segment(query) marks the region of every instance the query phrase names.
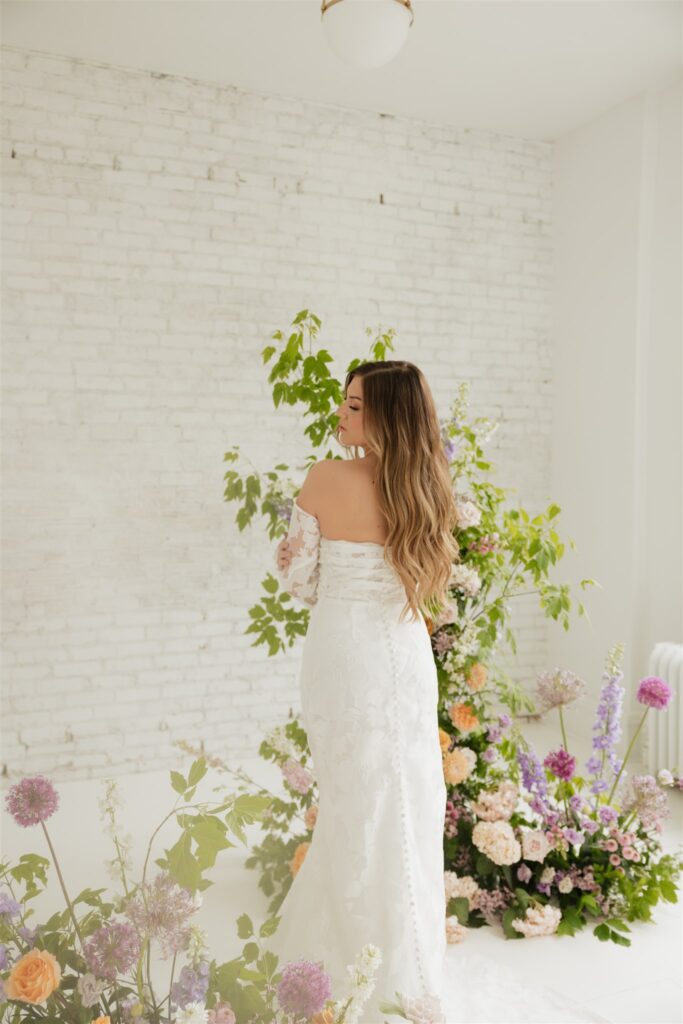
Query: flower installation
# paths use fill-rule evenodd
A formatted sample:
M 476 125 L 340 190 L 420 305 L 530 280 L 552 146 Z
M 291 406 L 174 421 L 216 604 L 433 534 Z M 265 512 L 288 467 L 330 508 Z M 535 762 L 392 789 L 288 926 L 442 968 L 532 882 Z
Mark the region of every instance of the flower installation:
M 47 886 L 50 860 L 38 854 L 23 854 L 17 864 L 0 863 L 0 1018 L 10 1024 L 44 1021 L 68 1024 L 356 1024 L 374 986 L 383 954 L 368 942 L 348 967 L 348 993 L 335 998 L 324 963 L 299 960 L 279 966 L 278 957 L 260 942 L 275 932 L 279 918 L 268 917 L 256 934 L 251 919 L 244 913 L 237 920 L 237 934 L 246 941 L 239 956 L 221 964 L 209 955 L 205 934 L 193 918 L 202 903 L 202 892 L 213 884 L 206 875 L 220 850 L 236 845 L 227 837 L 232 834 L 245 843 L 243 828 L 266 813 L 268 796 L 242 794 L 211 802 L 194 801 L 195 789 L 207 771 L 208 761 L 202 756 L 193 762 L 187 777 L 173 770 L 170 780 L 179 798 L 150 838 L 140 881 L 133 882 L 128 837 L 121 833 L 117 820 L 120 803 L 115 779 L 105 780 L 106 793 L 100 804 L 105 829 L 113 841 L 115 856 L 106 863 L 110 876 L 120 883 L 120 890 L 107 897 L 105 888 L 84 890 L 73 898 L 69 896 L 47 823 L 59 808 L 59 794 L 50 780 L 42 775 L 25 777 L 9 788 L 5 808 L 21 828 L 41 827 L 67 908 L 31 928 L 32 902 Z M 154 863 L 161 869 L 149 880 L 147 871 L 153 839 L 166 820 L 174 815 L 182 833 L 176 844 Z M 417 1024 L 428 1019 L 417 1015 L 425 1008 L 398 992 L 386 1012 Z M 158 964 L 152 971 L 152 949 L 163 961 L 171 963 L 160 986 Z M 432 1024 L 442 1022 L 438 999 L 429 998 Z M 293 784 L 301 785 L 302 773 L 292 773 L 288 767 Z

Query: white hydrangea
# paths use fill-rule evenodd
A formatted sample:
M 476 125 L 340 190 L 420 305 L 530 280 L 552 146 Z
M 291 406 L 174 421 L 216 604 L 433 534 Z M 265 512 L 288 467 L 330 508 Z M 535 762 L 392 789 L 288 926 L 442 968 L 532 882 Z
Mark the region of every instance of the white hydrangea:
M 452 568 L 450 579 L 450 585 L 455 587 L 464 593 L 468 596 L 475 596 L 481 588 L 481 579 L 475 568 L 457 562 Z
M 186 1005 L 185 1008 L 178 1010 L 176 1017 L 176 1024 L 208 1024 L 208 1012 L 203 1004 L 199 1002 L 191 1002 Z

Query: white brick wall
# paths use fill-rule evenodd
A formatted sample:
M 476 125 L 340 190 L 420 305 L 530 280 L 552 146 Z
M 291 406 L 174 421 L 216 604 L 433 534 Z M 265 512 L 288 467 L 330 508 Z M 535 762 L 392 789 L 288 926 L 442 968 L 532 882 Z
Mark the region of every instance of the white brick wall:
M 320 341 L 334 353 L 340 377 L 349 358 L 367 353 L 365 327 L 397 329 L 395 356 L 417 361 L 431 381 L 441 416 L 447 413 L 459 379 L 471 380 L 473 412 L 506 420 L 490 446 L 501 486 L 516 487 L 520 500 L 535 511 L 548 501 L 550 425 L 551 145 L 225 88 L 203 82 L 4 48 L 4 568 L 3 772 L 11 777 L 42 770 L 56 778 L 103 775 L 178 764 L 185 756 L 172 745 L 175 739 L 200 740 L 233 763 L 256 752 L 265 729 L 297 708 L 299 647 L 271 660 L 242 633 L 275 549 L 258 525 L 241 534 L 234 523 L 235 506 L 223 502 L 223 453 L 235 442 L 258 469 L 302 462 L 307 450 L 292 409 L 274 411 L 259 354 L 276 328 L 287 329 L 295 312 L 307 306 L 324 320 Z M 520 677 L 544 666 L 545 626 L 533 603 L 520 607 Z

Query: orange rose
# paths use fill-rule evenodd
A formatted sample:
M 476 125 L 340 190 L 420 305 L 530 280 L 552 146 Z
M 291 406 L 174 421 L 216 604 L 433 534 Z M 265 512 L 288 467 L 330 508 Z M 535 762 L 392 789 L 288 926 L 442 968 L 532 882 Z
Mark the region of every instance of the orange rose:
M 109 1015 L 105 1015 L 97 1018 L 91 1024 L 111 1024 Z
M 296 876 L 307 853 L 310 846 L 310 842 L 302 842 L 297 847 L 295 851 L 294 856 L 290 862 L 290 870 L 293 876 Z
M 467 683 L 473 691 L 479 691 L 485 686 L 487 677 L 487 668 L 478 661 L 471 666 L 467 679 Z
M 32 949 L 16 962 L 4 984 L 6 998 L 36 1004 L 45 1002 L 50 994 L 59 986 L 61 975 L 61 967 L 54 955 L 46 950 Z
M 445 753 L 449 749 L 452 737 L 444 730 L 439 727 L 439 740 L 442 753 Z
M 462 703 L 454 703 L 449 710 L 449 715 L 454 726 L 462 732 L 469 732 L 476 731 L 479 727 L 479 721 L 469 705 Z

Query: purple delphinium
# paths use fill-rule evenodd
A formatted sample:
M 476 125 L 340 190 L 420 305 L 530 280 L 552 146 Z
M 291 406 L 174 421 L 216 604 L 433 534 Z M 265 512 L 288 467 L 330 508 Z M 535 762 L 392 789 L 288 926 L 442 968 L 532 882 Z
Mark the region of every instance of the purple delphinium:
M 667 682 L 658 677 L 646 677 L 640 681 L 637 692 L 636 697 L 640 703 L 658 710 L 666 708 L 672 696 L 672 691 Z
M 15 821 L 22 827 L 26 827 L 46 821 L 57 809 L 59 801 L 59 796 L 50 780 L 41 775 L 26 777 L 11 787 L 6 797 L 6 806 Z
M 596 795 L 595 807 L 597 807 L 597 794 L 608 789 L 608 783 L 603 777 L 603 773 L 606 757 L 615 776 L 619 771 L 623 762 L 616 756 L 616 746 L 621 736 L 621 726 L 620 721 L 624 691 L 620 681 L 624 674 L 617 668 L 612 674 L 607 671 L 603 672 L 603 677 L 606 681 L 601 690 L 594 724 L 592 746 L 594 753 L 586 760 L 586 769 L 594 779 L 589 790 Z
M 9 919 L 21 913 L 21 904 L 12 898 L 11 894 L 7 892 L 0 892 L 0 916 L 7 916 Z
M 570 780 L 573 777 L 576 765 L 576 758 L 568 753 L 563 747 L 556 751 L 551 752 L 546 756 L 543 763 L 557 778 L 566 781 Z
M 506 713 L 501 713 L 498 717 L 498 723 L 501 728 L 507 728 L 511 723 L 511 717 Z
M 209 977 L 209 964 L 205 961 L 201 961 L 196 970 L 187 965 L 182 968 L 178 981 L 174 982 L 171 987 L 171 1000 L 177 1007 L 185 1008 L 188 1003 L 195 1002 L 204 1003 L 208 991 Z
M 304 960 L 289 963 L 284 967 L 283 976 L 278 984 L 276 992 L 278 1001 L 284 1011 L 297 1017 L 309 1018 L 323 1009 L 325 1003 L 332 995 L 331 983 L 322 963 Z
M 535 812 L 545 816 L 550 812 L 548 800 L 547 782 L 544 769 L 530 744 L 528 751 L 518 748 L 517 753 L 517 758 L 521 771 L 524 788 L 534 797 L 529 804 Z
M 138 936 L 133 925 L 127 922 L 110 922 L 95 931 L 85 942 L 84 953 L 89 968 L 96 977 L 111 981 L 115 981 L 118 974 L 125 974 L 138 959 L 140 948 Z

